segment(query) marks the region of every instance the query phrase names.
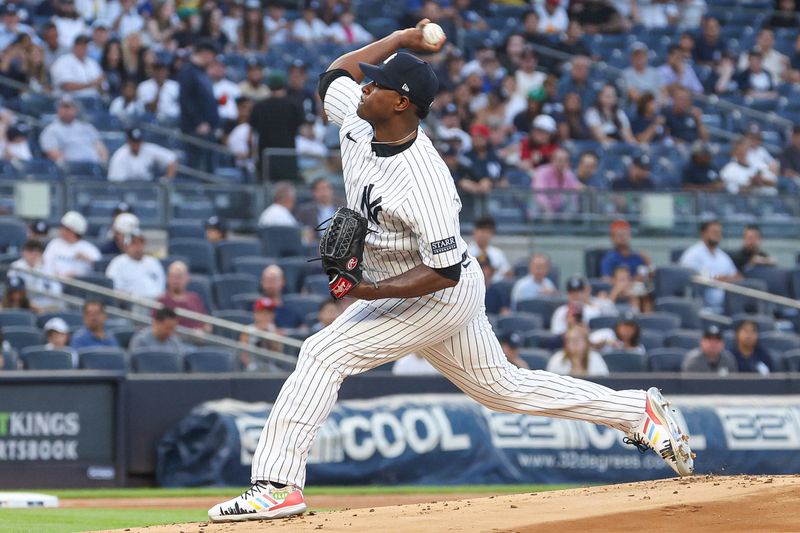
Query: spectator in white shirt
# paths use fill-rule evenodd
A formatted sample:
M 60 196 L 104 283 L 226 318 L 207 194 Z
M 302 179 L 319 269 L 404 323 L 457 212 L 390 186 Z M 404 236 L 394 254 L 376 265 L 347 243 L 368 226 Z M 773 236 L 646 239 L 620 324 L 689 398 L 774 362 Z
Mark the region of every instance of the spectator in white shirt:
M 580 325 L 573 325 L 564 333 L 564 349 L 555 353 L 548 362 L 546 370 L 557 374 L 575 376 L 601 376 L 609 374 L 608 367 L 600 354 L 591 349 L 587 327 Z
M 61 0 L 58 5 L 57 14 L 52 20 L 58 30 L 58 39 L 59 45 L 63 48 L 70 48 L 78 36 L 87 32 L 88 27 L 77 11 L 73 0 Z
M 278 3 L 272 3 L 267 9 L 267 15 L 264 19 L 264 23 L 270 44 L 281 44 L 287 42 L 289 39 L 290 25 L 284 16 L 285 12 L 285 8 Z
M 511 306 L 512 310 L 516 310 L 518 305 L 521 301 L 542 297 L 553 296 L 557 294 L 557 289 L 552 281 L 547 277 L 551 267 L 549 258 L 545 254 L 538 253 L 532 255 L 528 268 L 528 274 L 515 282 L 511 294 Z
M 782 79 L 790 70 L 790 61 L 788 57 L 775 49 L 775 38 L 774 31 L 770 28 L 764 28 L 759 31 L 754 49 L 762 53 L 762 68 L 771 74 L 773 83 L 780 83 Z M 747 69 L 749 61 L 749 51 L 745 50 L 740 54 L 738 62 L 738 70 L 742 71 Z
M 401 376 L 438 375 L 437 371 L 427 359 L 415 353 L 412 353 L 397 360 L 392 367 L 392 375 Z
M 60 100 L 57 110 L 57 119 L 46 126 L 40 135 L 39 142 L 41 148 L 50 159 L 57 163 L 77 161 L 105 162 L 108 158 L 108 152 L 97 131 L 93 126 L 76 118 L 78 110 L 75 102 L 69 95 L 65 95 Z
M 491 245 L 491 241 L 496 233 L 496 221 L 492 218 L 487 216 L 479 218 L 475 221 L 473 231 L 473 241 L 469 244 L 468 252 L 480 262 L 484 255 L 495 270 L 493 281 L 499 281 L 512 274 L 511 266 L 504 252 L 498 247 Z
M 675 25 L 679 19 L 679 11 L 677 6 L 672 3 L 661 0 L 638 0 L 631 3 L 631 17 L 635 23 L 640 24 L 646 28 L 664 28 L 671 25 Z
M 120 95 L 113 99 L 109 107 L 109 113 L 124 122 L 134 120 L 142 113 L 143 108 L 136 97 L 137 86 L 135 80 L 128 79 L 123 82 Z
M 740 138 L 733 145 L 731 151 L 731 161 L 724 166 L 719 173 L 727 191 L 732 194 L 737 194 L 741 192 L 756 192 L 768 194 L 776 194 L 776 179 L 768 167 L 755 160 L 753 165 L 748 158 L 749 144 L 748 139 Z
M 258 226 L 298 226 L 299 224 L 297 220 L 292 213 L 295 206 L 296 198 L 296 189 L 291 183 L 283 181 L 275 184 L 273 196 L 273 203 L 265 209 L 259 217 Z
M 87 21 L 95 21 L 103 16 L 108 8 L 108 0 L 75 0 L 76 10 L 83 19 Z
M 680 265 L 691 269 L 704 277 L 726 282 L 733 282 L 742 278 L 730 256 L 719 247 L 722 240 L 722 224 L 716 220 L 709 220 L 700 225 L 700 240 L 683 252 L 679 261 Z M 705 305 L 715 312 L 722 312 L 724 300 L 724 291 L 720 289 L 708 288 L 704 290 L 704 299 Z
M 45 265 L 43 261 L 44 244 L 38 240 L 30 239 L 22 246 L 22 257 L 11 264 L 9 275 L 21 278 L 24 282 L 27 290 L 31 291 L 30 303 L 40 310 L 61 306 L 57 300 L 45 295 L 36 294 L 33 292 L 45 292 L 54 296 L 61 294 L 63 288 L 59 282 L 34 275 L 29 272 L 36 272 L 49 275 L 53 274 Z
M 136 93 L 137 102 L 143 107 L 146 112 L 154 114 L 160 122 L 177 121 L 180 115 L 179 96 L 180 86 L 175 80 L 169 79 L 169 65 L 157 56 L 156 63 L 154 64 L 153 77 L 142 82 L 138 86 Z
M 107 5 L 103 18 L 111 24 L 111 29 L 122 39 L 133 33 L 143 31 L 145 24 L 144 18 L 139 13 L 137 7 L 137 0 L 115 0 Z
M 354 14 L 350 11 L 346 10 L 339 15 L 338 21 L 330 26 L 330 36 L 333 41 L 340 44 L 354 45 L 358 45 L 373 41 L 374 37 L 369 32 L 356 22 Z
M 9 127 L 6 131 L 6 141 L 4 145 L 0 139 L 0 159 L 8 160 L 14 162 L 23 162 L 32 159 L 32 155 L 27 138 L 29 128 L 24 122 L 17 122 Z
M 221 120 L 235 120 L 237 116 L 236 99 L 241 95 L 241 91 L 238 85 L 225 77 L 225 64 L 218 58 L 207 67 L 207 73 L 212 83 L 214 97 L 217 101 L 218 105 L 218 113 Z
M 777 183 L 777 177 L 780 172 L 780 163 L 763 145 L 763 139 L 760 127 L 757 123 L 753 123 L 748 126 L 745 137 L 748 149 L 747 154 L 747 161 L 749 165 L 761 169 L 766 180 L 772 183 Z
M 586 279 L 578 274 L 569 278 L 566 285 L 567 295 L 567 303 L 557 308 L 551 318 L 551 333 L 562 334 L 570 327 L 576 325 L 588 325 L 591 319 L 603 315 L 617 315 L 618 311 L 611 300 L 591 297 L 591 287 Z
M 125 237 L 124 245 L 126 253 L 116 256 L 109 264 L 104 274 L 113 281 L 114 289 L 121 291 L 140 298 L 155 299 L 165 291 L 165 273 L 160 261 L 151 256 L 145 254 L 145 239 L 141 231 L 137 230 Z
M 560 4 L 560 0 L 545 0 L 543 4 L 539 4 L 536 9 L 539 18 L 538 31 L 545 34 L 559 34 L 565 32 L 569 23 L 569 19 L 566 10 Z
M 225 139 L 225 145 L 234 153 L 238 165 L 246 167 L 250 167 L 254 162 L 252 155 L 252 130 L 249 121 L 253 105 L 253 101 L 248 96 L 239 96 L 236 100 L 237 114 L 237 118 L 234 124 L 231 124 L 232 128 Z
M 101 253 L 94 244 L 82 238 L 88 228 L 86 220 L 81 214 L 75 211 L 69 211 L 61 218 L 58 236 L 49 243 L 45 249 L 43 255 L 44 268 L 55 275 L 65 277 L 79 277 L 91 273 L 94 262 L 101 258 Z
M 542 87 L 547 77 L 545 73 L 537 70 L 538 64 L 538 57 L 534 49 L 529 46 L 525 46 L 520 56 L 520 65 L 514 74 L 516 85 L 516 94 L 526 100 L 531 91 Z
M 90 40 L 86 35 L 80 35 L 75 38 L 71 53 L 59 57 L 49 69 L 54 90 L 60 93 L 68 93 L 77 97 L 95 97 L 100 96 L 105 76 L 98 62 L 88 56 L 88 44 Z
M 139 180 L 152 181 L 162 176 L 168 179 L 172 178 L 176 175 L 178 161 L 175 153 L 161 146 L 143 141 L 143 131 L 139 128 L 131 128 L 127 134 L 127 143 L 119 148 L 113 155 L 109 163 L 108 181 L 120 181 Z
M 318 16 L 313 4 L 309 2 L 305 6 L 302 12 L 300 19 L 294 21 L 292 27 L 292 38 L 297 41 L 306 44 L 320 43 L 328 39 L 329 28 Z

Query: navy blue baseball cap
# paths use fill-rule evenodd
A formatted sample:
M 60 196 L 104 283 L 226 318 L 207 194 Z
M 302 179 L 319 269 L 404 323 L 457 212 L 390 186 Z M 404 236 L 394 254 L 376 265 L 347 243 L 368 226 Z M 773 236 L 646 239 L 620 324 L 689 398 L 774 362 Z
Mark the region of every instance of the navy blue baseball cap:
M 406 52 L 399 52 L 389 57 L 381 65 L 373 65 L 365 63 L 359 63 L 359 67 L 366 76 L 380 85 L 391 89 L 406 97 L 419 108 L 426 111 L 431 105 L 438 91 L 439 85 L 437 77 L 431 66 L 426 62 Z

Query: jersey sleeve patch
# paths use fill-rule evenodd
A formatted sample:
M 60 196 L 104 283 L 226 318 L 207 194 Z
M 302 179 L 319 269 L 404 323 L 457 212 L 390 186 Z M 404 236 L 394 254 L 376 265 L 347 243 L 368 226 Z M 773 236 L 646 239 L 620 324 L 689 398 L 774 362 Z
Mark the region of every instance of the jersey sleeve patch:
M 451 237 L 453 236 L 437 241 L 431 242 L 431 251 L 433 255 L 437 255 L 443 253 L 445 253 L 449 251 L 456 250 L 457 244 L 455 237 Z

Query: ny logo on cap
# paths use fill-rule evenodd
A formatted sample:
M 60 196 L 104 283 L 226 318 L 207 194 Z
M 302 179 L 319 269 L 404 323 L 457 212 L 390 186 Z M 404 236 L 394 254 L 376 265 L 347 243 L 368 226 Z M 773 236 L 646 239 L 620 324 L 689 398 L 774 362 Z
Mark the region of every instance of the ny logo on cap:
M 397 56 L 397 53 L 395 53 L 391 55 L 383 62 L 384 65 L 391 61 L 393 59 Z
M 408 92 L 410 92 L 410 90 L 407 84 L 405 83 L 404 83 L 401 88 L 405 91 Z

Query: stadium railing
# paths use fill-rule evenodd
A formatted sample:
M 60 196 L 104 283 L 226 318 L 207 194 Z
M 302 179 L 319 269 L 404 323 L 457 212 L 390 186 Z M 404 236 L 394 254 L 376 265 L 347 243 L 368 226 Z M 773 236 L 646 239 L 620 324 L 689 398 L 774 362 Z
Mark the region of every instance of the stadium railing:
M 65 294 L 55 294 L 30 288 L 28 290 L 31 294 L 46 296 L 55 299 L 75 308 L 80 308 L 86 300 L 92 297 L 100 299 L 111 299 L 121 303 L 130 309 L 115 305 L 106 305 L 105 310 L 110 315 L 126 319 L 141 325 L 148 325 L 153 321 L 149 311 L 164 308 L 163 304 L 154 300 L 136 297 L 129 294 L 76 279 L 57 276 L 35 271 L 26 271 L 27 274 L 52 281 L 56 281 L 67 287 L 71 287 L 87 294 L 86 298 Z M 296 358 L 279 352 L 241 343 L 217 334 L 196 331 L 190 328 L 180 326 L 175 330 L 182 336 L 210 345 L 247 352 L 266 362 L 288 365 L 291 369 L 296 363 Z M 224 319 L 183 309 L 176 308 L 175 313 L 180 317 L 190 319 L 211 326 L 258 338 L 265 341 L 277 343 L 285 348 L 300 349 L 302 342 L 294 338 L 265 331 L 258 330 Z M 0 269 L 7 270 L 7 265 L 0 265 Z

